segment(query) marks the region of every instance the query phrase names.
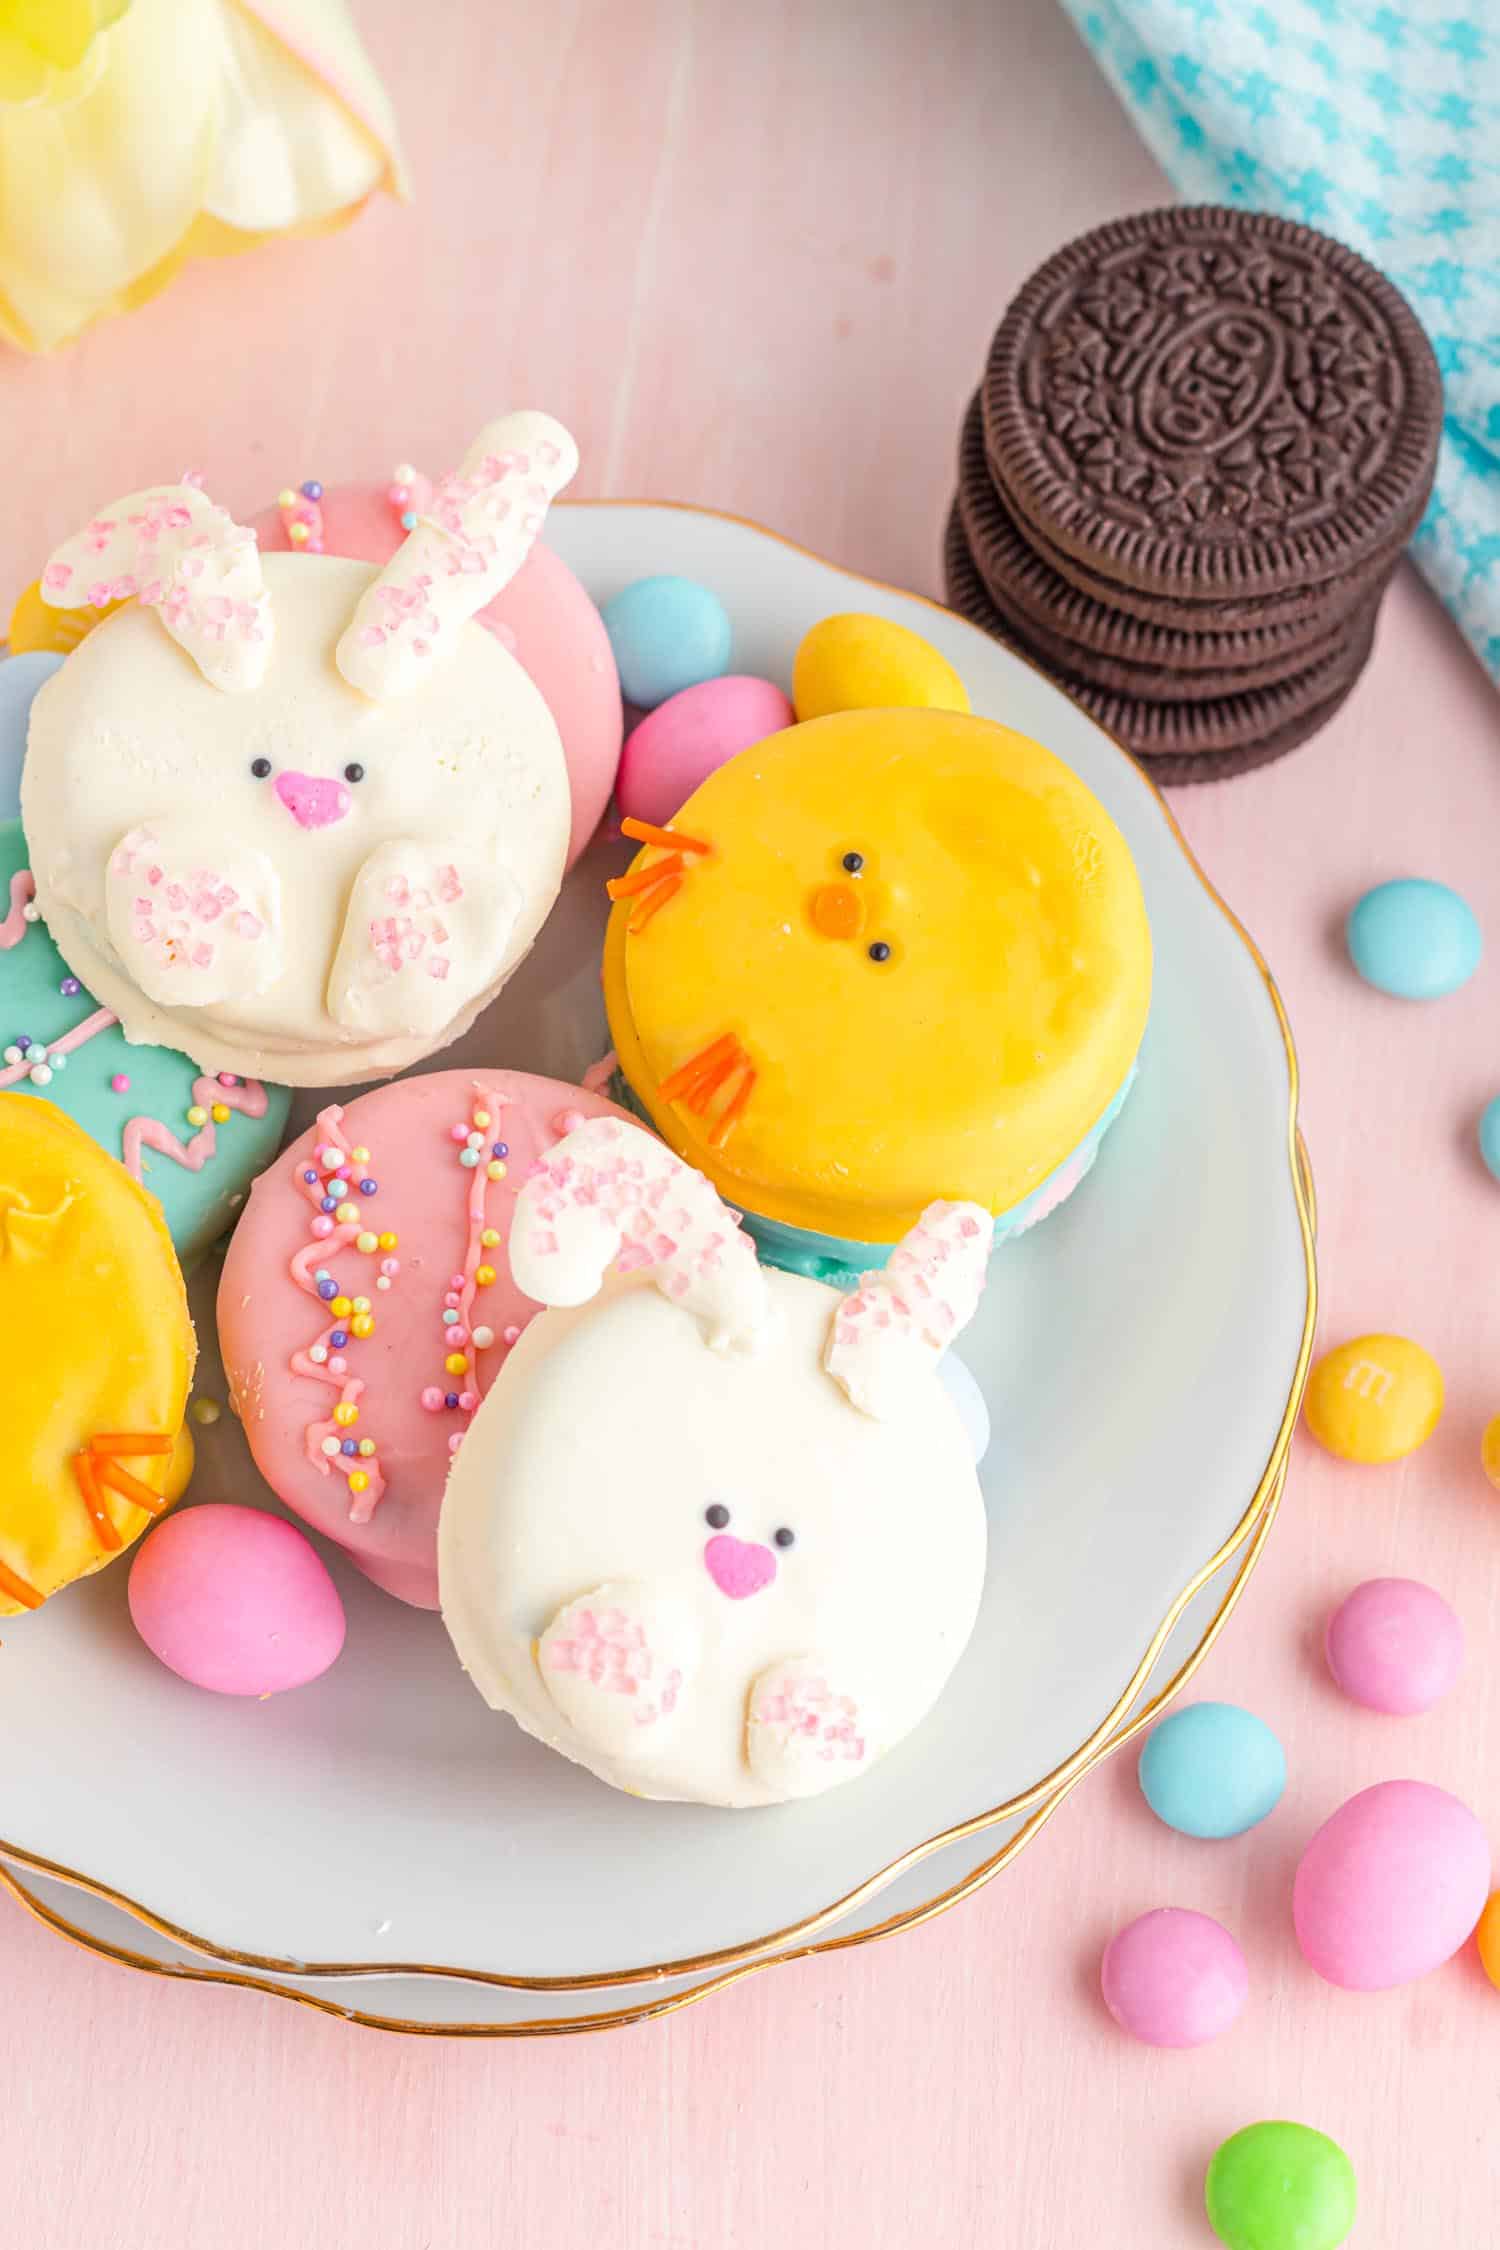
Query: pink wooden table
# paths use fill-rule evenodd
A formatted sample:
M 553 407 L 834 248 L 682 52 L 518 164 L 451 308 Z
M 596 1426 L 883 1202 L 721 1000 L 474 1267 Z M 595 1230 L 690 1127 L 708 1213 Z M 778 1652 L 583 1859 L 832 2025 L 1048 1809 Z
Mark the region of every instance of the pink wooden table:
M 1456 1789 L 1500 1832 L 1500 1511 L 1477 1469 L 1478 1431 L 1500 1404 L 1500 1193 L 1472 1153 L 1475 1114 L 1500 1083 L 1500 732 L 1492 690 L 1409 571 L 1387 601 L 1374 662 L 1351 703 L 1315 745 L 1259 776 L 1176 799 L 1188 835 L 1280 977 L 1303 1059 L 1304 1121 L 1321 1195 L 1324 1340 L 1387 1325 L 1419 1336 L 1444 1364 L 1450 1401 L 1439 1435 L 1404 1468 L 1351 1471 L 1299 1443 L 1281 1520 L 1255 1582 L 1194 1691 L 1248 1702 L 1284 1734 L 1293 1778 L 1277 1816 L 1238 1846 L 1191 1845 L 1149 1819 L 1127 1759 L 1093 1777 L 1013 1869 L 967 1907 L 897 1942 L 760 1978 L 660 2026 L 599 2039 L 494 2047 L 381 2039 L 253 1995 L 172 1986 L 96 1962 L 2 1905 L 6 2239 L 34 2250 L 470 2249 L 492 2243 L 672 2250 L 1070 2246 L 1171 2250 L 1205 2244 L 1200 2175 L 1220 2136 L 1263 2115 L 1306 2119 L 1345 2142 L 1362 2176 L 1357 2250 L 1472 2249 L 1491 2239 L 1499 2001 L 1470 1955 L 1410 1990 L 1360 1999 L 1321 1986 L 1299 1961 L 1288 1922 L 1290 1868 L 1313 1825 L 1356 1786 L 1413 1773 Z M 676 496 L 744 512 L 869 573 L 932 592 L 959 414 L 1010 290 L 1065 235 L 1159 196 L 1162 183 L 1050 0 L 813 0 L 561 0 L 544 7 L 365 0 L 359 13 L 402 112 L 420 201 L 370 213 L 351 234 L 193 273 L 155 306 L 54 363 L 0 362 L 0 585 L 13 585 L 104 496 L 194 463 L 243 511 L 290 479 L 381 471 L 404 453 L 440 467 L 497 404 L 545 402 L 579 433 L 583 493 Z M 1252 1958 L 1252 2005 L 1230 2039 L 1193 2060 L 1132 2048 L 1096 2000 L 1099 1948 L 1121 1919 L 1167 1901 L 1203 1907 L 1238 1930 Z M 1428 1578 L 1455 1599 L 1471 1637 L 1468 1673 L 1448 1708 L 1424 1721 L 1381 1721 L 1339 1701 L 1316 1656 L 1321 1617 L 1358 1578 L 1389 1570 Z M 1339 957 L 1339 917 L 1369 881 L 1407 871 L 1455 883 L 1486 919 L 1493 955 L 1466 993 L 1410 1012 L 1365 991 Z

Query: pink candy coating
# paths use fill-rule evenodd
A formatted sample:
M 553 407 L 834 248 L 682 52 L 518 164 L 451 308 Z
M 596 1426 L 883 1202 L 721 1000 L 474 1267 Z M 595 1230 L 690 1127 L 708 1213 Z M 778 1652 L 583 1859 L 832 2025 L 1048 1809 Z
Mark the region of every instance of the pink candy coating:
M 281 1519 L 238 1505 L 210 1504 L 173 1513 L 148 1535 L 133 1560 L 128 1583 L 129 1612 L 144 1643 L 164 1665 L 194 1685 L 231 1696 L 262 1697 L 306 1684 L 323 1674 L 339 1655 L 345 1636 L 344 1606 L 327 1570 L 304 1534 Z
M 1224 2034 L 1240 2016 L 1248 1993 L 1248 1972 L 1244 1954 L 1234 1937 L 1212 1918 L 1187 1909 L 1163 1908 L 1142 1915 L 1117 1933 L 1104 1952 L 1101 1975 L 1103 1996 L 1112 2016 L 1125 2031 L 1147 2044 L 1170 2048 L 1198 2047 Z
M 1297 1868 L 1292 1911 L 1298 1942 L 1312 1968 L 1329 1983 L 1353 1990 L 1386 1989 L 1409 1982 L 1446 1962 L 1472 1934 L 1489 1893 L 1491 1862 L 1487 1837 L 1474 1815 L 1451 1794 L 1426 1782 L 1396 1779 L 1367 1788 L 1341 1806 L 1312 1837 Z
M 624 815 L 656 824 L 667 823 L 706 778 L 738 752 L 796 723 L 793 706 L 780 688 L 761 678 L 731 674 L 686 687 L 656 707 L 628 735 L 621 758 L 615 795 Z
M 1325 1651 L 1333 1678 L 1351 1699 L 1372 1709 L 1396 1716 L 1426 1712 L 1454 1688 L 1463 1663 L 1463 1632 L 1454 1610 L 1435 1590 L 1419 1582 L 1400 1578 L 1371 1579 L 1356 1587 L 1328 1620 Z

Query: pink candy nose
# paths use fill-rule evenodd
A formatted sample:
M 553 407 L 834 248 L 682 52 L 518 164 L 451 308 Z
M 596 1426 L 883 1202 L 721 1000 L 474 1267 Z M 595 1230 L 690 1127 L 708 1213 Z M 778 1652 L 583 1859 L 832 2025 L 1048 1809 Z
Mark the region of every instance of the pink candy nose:
M 351 802 L 349 789 L 342 783 L 293 771 L 285 771 L 278 776 L 274 785 L 276 794 L 301 827 L 317 828 L 334 823 L 345 815 Z
M 728 1534 L 720 1534 L 710 1539 L 704 1549 L 704 1563 L 719 1590 L 732 1599 L 739 1600 L 755 1594 L 775 1579 L 777 1564 L 773 1551 L 766 1546 L 742 1541 Z

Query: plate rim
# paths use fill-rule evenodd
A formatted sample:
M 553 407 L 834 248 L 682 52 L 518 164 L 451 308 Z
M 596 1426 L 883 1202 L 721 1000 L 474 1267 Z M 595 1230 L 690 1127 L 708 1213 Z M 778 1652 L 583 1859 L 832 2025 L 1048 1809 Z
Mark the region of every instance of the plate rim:
M 1291 1385 L 1268 1461 L 1244 1511 L 1226 1540 L 1174 1598 L 1122 1692 L 1084 1742 L 1030 1788 L 915 1845 L 829 1905 L 766 1936 L 668 1963 L 568 1977 L 530 1977 L 442 1964 L 302 1962 L 223 1947 L 172 1922 L 104 1882 L 0 1840 L 0 1886 L 43 1926 L 95 1956 L 153 1975 L 257 1990 L 367 2028 L 400 2035 L 493 2038 L 572 2035 L 642 2023 L 677 2011 L 769 1967 L 854 1948 L 923 1925 L 984 1887 L 1019 1855 L 1086 1775 L 1139 1733 L 1194 1676 L 1239 1601 L 1275 1519 L 1311 1358 L 1318 1299 L 1314 1176 L 1299 1124 L 1300 1067 L 1287 1012 L 1269 966 L 1251 934 L 1211 882 L 1157 784 L 1111 731 L 1083 713 L 1151 796 L 1190 873 L 1245 947 L 1265 988 L 1284 1047 L 1288 1074 L 1287 1163 L 1305 1268 L 1307 1306 Z M 273 1980 L 284 1977 L 434 1977 L 538 1994 L 616 1990 L 690 1976 L 704 1980 L 678 1992 L 589 2016 L 499 2024 L 435 2025 L 360 2011 Z M 864 1930 L 838 1935 L 836 1924 L 898 1879 L 945 1848 L 1025 1814 L 1022 1826 L 962 1881 Z M 84 1891 L 168 1939 L 229 1967 L 165 1966 L 79 1926 L 27 1889 L 17 1867 Z M 566 509 L 663 509 L 730 524 L 820 564 L 851 583 L 917 603 L 985 640 L 982 630 L 928 595 L 853 570 L 745 515 L 683 501 L 621 497 L 564 501 Z M 1155 1695 L 1131 1715 L 1177 1622 L 1191 1602 L 1242 1549 L 1241 1561 L 1196 1645 Z M 1023 652 L 1006 652 L 1066 696 L 1066 691 Z

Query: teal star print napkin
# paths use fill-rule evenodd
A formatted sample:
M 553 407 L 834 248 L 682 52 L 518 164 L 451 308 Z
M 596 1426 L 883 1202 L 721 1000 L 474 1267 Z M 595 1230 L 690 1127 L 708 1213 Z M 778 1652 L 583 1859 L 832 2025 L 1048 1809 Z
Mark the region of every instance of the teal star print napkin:
M 1414 556 L 1495 680 L 1500 683 L 1500 0 L 1146 0 L 1062 0 L 1180 194 L 1189 201 L 1244 203 L 1302 220 L 1345 241 L 1386 271 L 1414 304 L 1432 339 L 1443 375 L 1446 413 L 1434 497 L 1414 540 Z

